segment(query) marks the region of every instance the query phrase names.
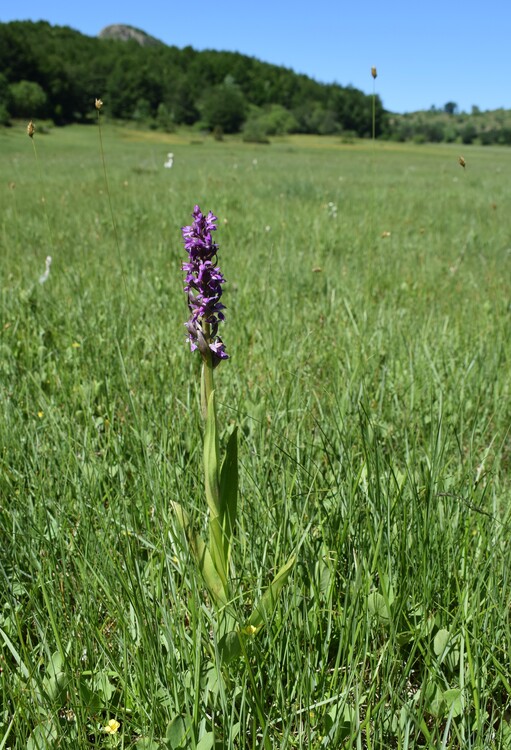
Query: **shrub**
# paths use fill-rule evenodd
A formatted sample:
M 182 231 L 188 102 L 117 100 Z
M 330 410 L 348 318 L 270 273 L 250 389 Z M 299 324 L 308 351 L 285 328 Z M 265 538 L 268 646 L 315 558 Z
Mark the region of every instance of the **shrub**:
M 470 144 L 474 141 L 477 136 L 477 128 L 472 123 L 468 123 L 461 129 L 460 133 L 461 139 L 463 144 Z
M 9 88 L 9 92 L 12 103 L 11 115 L 15 117 L 26 118 L 39 118 L 48 116 L 48 103 L 46 94 L 39 84 L 31 81 L 24 80 L 11 84 Z
M 166 132 L 174 132 L 175 128 L 174 122 L 171 114 L 167 106 L 162 102 L 158 106 L 157 110 L 156 119 L 157 124 L 158 128 Z
M 264 144 L 269 144 L 270 142 L 266 134 L 258 121 L 259 120 L 250 120 L 243 126 L 243 141 L 246 142 Z

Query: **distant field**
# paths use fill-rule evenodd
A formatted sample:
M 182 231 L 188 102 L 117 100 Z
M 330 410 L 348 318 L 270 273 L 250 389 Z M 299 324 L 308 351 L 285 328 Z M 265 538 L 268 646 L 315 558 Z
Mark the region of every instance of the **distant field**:
M 493 147 L 398 144 L 293 136 L 260 146 L 181 133 L 138 132 L 105 123 L 102 128 L 106 181 L 96 126 L 56 129 L 35 135 L 36 151 L 22 126 L 0 131 L 1 190 L 0 453 L 0 747 L 253 748 L 511 748 L 510 598 L 511 448 L 511 150 Z M 298 563 L 273 619 L 217 684 L 212 682 L 214 614 L 182 544 L 169 501 L 177 499 L 204 524 L 197 357 L 190 355 L 183 336 L 187 310 L 180 267 L 185 257 L 180 232 L 196 204 L 216 214 L 227 309 L 223 337 L 232 359 L 215 371 L 220 425 L 240 425 L 241 506 L 235 561 L 243 589 L 240 613 L 298 545 Z M 39 284 L 48 254 L 53 258 L 48 280 Z M 112 718 L 121 725 L 114 733 L 103 730 Z M 163 167 L 168 152 L 175 154 L 171 170 Z M 189 732 L 179 746 L 178 722 Z

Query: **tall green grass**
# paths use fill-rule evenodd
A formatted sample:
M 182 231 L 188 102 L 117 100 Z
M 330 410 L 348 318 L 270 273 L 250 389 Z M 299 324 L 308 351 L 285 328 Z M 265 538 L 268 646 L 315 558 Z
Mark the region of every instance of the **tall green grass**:
M 511 233 L 509 172 L 511 153 L 500 149 L 465 148 L 466 170 L 459 168 L 457 147 L 338 143 L 333 139 L 287 139 L 265 147 L 138 134 L 106 125 L 103 135 L 113 226 L 95 128 L 74 127 L 36 135 L 40 172 L 23 128 L 0 134 L 1 188 L 0 469 L 0 748 L 173 747 L 214 748 L 510 748 L 510 531 Z M 228 319 L 223 335 L 232 358 L 217 376 L 216 393 L 222 423 L 240 426 L 240 518 L 234 555 L 243 576 L 243 605 L 250 606 L 299 543 L 298 563 L 271 622 L 250 644 L 245 658 L 218 681 L 214 669 L 214 617 L 170 509 L 176 500 L 204 527 L 198 363 L 183 341 L 187 307 L 182 288 L 180 226 L 187 223 L 195 202 L 218 215 Z M 46 284 L 37 283 L 47 254 L 54 256 Z M 162 168 L 168 149 L 176 154 L 173 169 Z M 121 724 L 114 734 L 103 731 L 112 718 Z

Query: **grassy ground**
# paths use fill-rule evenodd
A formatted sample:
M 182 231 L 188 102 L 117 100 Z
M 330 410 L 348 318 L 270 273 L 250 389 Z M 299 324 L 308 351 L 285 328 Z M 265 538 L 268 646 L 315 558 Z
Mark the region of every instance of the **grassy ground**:
M 0 354 L 0 748 L 136 748 L 511 748 L 510 499 L 511 267 L 510 150 L 471 147 L 464 150 L 465 170 L 458 164 L 459 146 L 342 144 L 334 139 L 289 138 L 265 147 L 179 135 L 142 134 L 103 125 L 106 184 L 96 127 L 73 127 L 35 136 L 36 150 L 22 128 L 0 132 L 1 301 Z M 252 640 L 243 659 L 220 669 L 215 644 L 216 617 L 182 539 L 169 503 L 176 499 L 204 526 L 198 360 L 186 350 L 183 324 L 187 317 L 180 265 L 184 258 L 180 234 L 195 204 L 218 215 L 227 320 L 222 335 L 232 359 L 215 371 L 220 423 L 240 425 L 240 518 L 234 553 L 240 597 L 233 605 L 240 619 L 294 549 L 299 560 L 270 623 Z M 48 281 L 38 284 L 48 254 L 53 260 Z M 162 168 L 168 151 L 175 156 L 173 169 Z

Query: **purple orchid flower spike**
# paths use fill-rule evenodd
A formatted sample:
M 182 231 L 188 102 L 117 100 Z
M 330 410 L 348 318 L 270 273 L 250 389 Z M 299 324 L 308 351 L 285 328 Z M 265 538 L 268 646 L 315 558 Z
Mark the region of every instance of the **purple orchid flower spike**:
M 186 324 L 191 351 L 198 349 L 204 360 L 210 357 L 214 368 L 220 361 L 229 358 L 222 340 L 218 335 L 219 323 L 224 321 L 224 306 L 220 301 L 225 280 L 218 266 L 215 265 L 219 246 L 212 240 L 212 232 L 216 230 L 217 217 L 210 211 L 205 217 L 197 204 L 192 215 L 194 220 L 191 225 L 182 227 L 184 245 L 189 257 L 188 262 L 182 263 L 182 270 L 186 272 L 184 291 L 187 292 L 190 317 Z

